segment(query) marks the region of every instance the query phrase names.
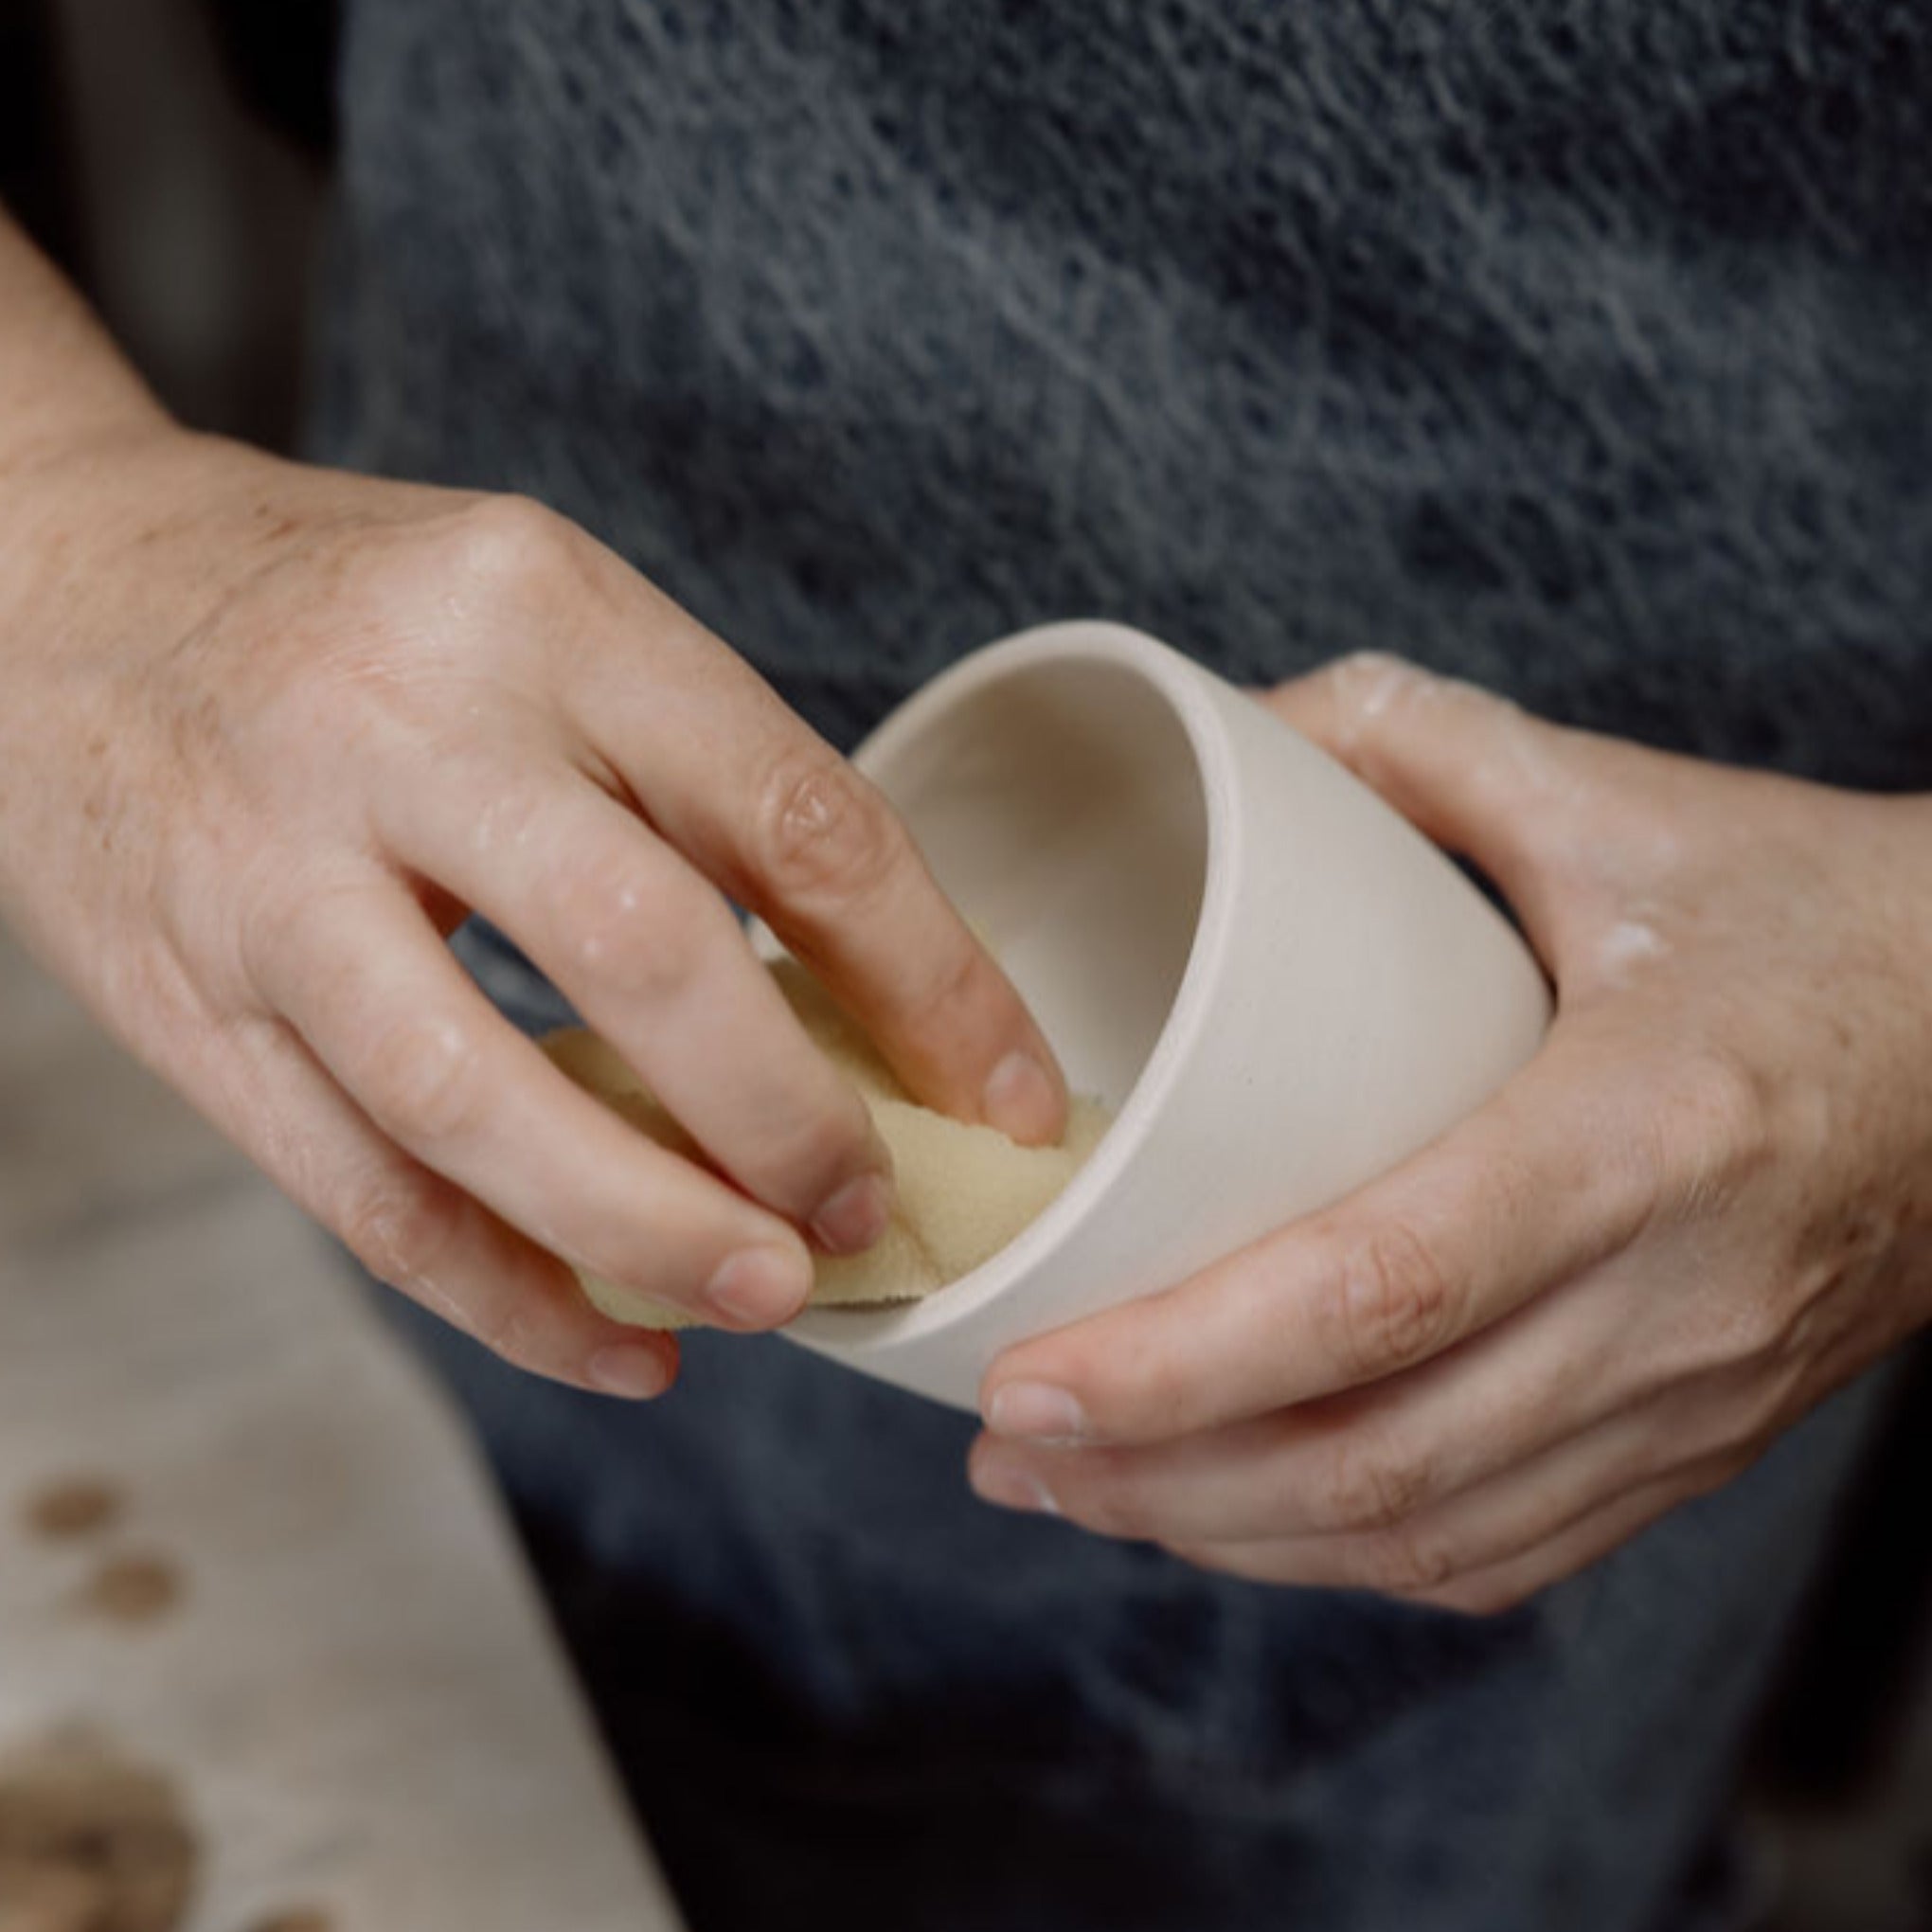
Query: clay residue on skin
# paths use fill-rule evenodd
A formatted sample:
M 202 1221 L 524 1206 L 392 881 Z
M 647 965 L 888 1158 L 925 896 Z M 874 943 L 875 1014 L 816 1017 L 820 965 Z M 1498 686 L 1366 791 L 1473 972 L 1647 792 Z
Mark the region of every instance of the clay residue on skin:
M 1626 919 L 1616 923 L 1604 935 L 1598 947 L 1597 965 L 1599 976 L 1607 983 L 1620 984 L 1628 980 L 1635 969 L 1668 954 L 1669 947 L 1653 927 L 1637 920 Z
M 1427 674 L 1401 658 L 1379 653 L 1360 652 L 1336 661 L 1331 672 L 1339 712 L 1337 741 L 1346 754 L 1355 753 L 1366 727 L 1380 719 L 1398 699 L 1427 688 Z
M 22 1514 L 28 1531 L 43 1540 L 60 1542 L 78 1540 L 109 1530 L 120 1520 L 125 1509 L 125 1495 L 115 1484 L 98 1476 L 72 1476 L 52 1482 L 27 1498 Z
M 132 1552 L 106 1561 L 83 1585 L 78 1599 L 80 1608 L 125 1626 L 143 1626 L 153 1623 L 175 1610 L 185 1593 L 186 1580 L 180 1565 L 158 1553 Z
M 1442 675 L 1391 654 L 1365 651 L 1337 661 L 1332 669 L 1336 707 L 1336 743 L 1344 761 L 1362 772 L 1373 743 L 1367 742 L 1385 717 L 1399 708 L 1432 707 L 1444 711 L 1464 707 L 1460 722 L 1483 729 L 1480 750 L 1508 766 L 1505 775 L 1516 784 L 1555 798 L 1573 787 L 1567 776 L 1547 757 L 1537 722 L 1512 699 L 1458 678 Z
M 172 1781 L 164 1775 L 121 1755 L 105 1740 L 83 1733 L 61 1733 L 0 1756 L 0 1932 L 174 1932 L 185 1923 L 200 1859 L 200 1844 Z

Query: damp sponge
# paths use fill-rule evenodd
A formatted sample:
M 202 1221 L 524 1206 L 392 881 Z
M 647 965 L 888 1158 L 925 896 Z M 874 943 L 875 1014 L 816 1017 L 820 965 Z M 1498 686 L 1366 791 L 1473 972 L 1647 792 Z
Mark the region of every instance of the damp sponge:
M 913 1100 L 862 1031 L 799 965 L 783 958 L 771 967 L 776 982 L 814 1040 L 860 1093 L 893 1157 L 899 1198 L 887 1231 L 872 1248 L 853 1257 L 814 1256 L 815 1278 L 812 1301 L 818 1306 L 915 1300 L 972 1271 L 1009 1243 L 1064 1189 L 1101 1138 L 1112 1117 L 1099 1101 L 1075 1096 L 1061 1143 L 1038 1148 L 1022 1146 L 993 1127 L 958 1121 Z M 566 1029 L 544 1041 L 545 1051 L 569 1078 L 671 1152 L 703 1160 L 696 1145 L 610 1046 L 586 1029 Z M 615 1283 L 583 1275 L 583 1287 L 597 1306 L 614 1318 L 639 1326 L 678 1327 L 690 1317 Z

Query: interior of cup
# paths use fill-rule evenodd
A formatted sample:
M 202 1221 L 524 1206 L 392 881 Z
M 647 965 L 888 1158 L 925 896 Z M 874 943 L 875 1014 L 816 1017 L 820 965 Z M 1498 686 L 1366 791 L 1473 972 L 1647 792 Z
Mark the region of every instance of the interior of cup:
M 971 658 L 905 703 L 859 750 L 855 761 L 887 794 L 913 832 L 939 884 L 1000 960 L 1043 1027 L 1075 1092 L 1100 1099 L 1118 1119 L 1065 1192 L 1011 1243 L 972 1273 L 917 1301 L 809 1308 L 789 1326 L 792 1337 L 850 1358 L 949 1326 L 1014 1284 L 1109 1186 L 1158 1099 L 1159 1079 L 1142 1081 L 1164 1040 L 1178 1047 L 1176 1009 L 1201 928 L 1211 858 L 1208 789 L 1184 706 L 1200 729 L 1199 695 L 1181 690 L 1152 640 L 1100 625 L 1077 627 L 1108 635 L 1092 649 L 1070 648 L 1040 632 Z
M 1208 812 L 1197 755 L 1172 697 L 1136 664 L 1079 655 L 1016 664 L 881 737 L 860 763 L 901 810 L 941 886 L 1001 961 L 1041 1023 L 1074 1088 L 1121 1108 L 1154 1050 L 1184 978 L 1200 915 L 1208 865 Z

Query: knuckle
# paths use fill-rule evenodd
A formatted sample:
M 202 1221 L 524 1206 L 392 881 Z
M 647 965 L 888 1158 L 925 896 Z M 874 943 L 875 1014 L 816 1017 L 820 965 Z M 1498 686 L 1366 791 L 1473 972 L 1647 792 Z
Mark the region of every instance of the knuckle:
M 1368 1541 L 1361 1549 L 1360 1566 L 1364 1585 L 1381 1594 L 1411 1598 L 1425 1597 L 1448 1587 L 1465 1566 L 1460 1551 L 1443 1535 L 1411 1529 L 1385 1530 Z
M 1661 1373 L 1705 1394 L 1713 1427 L 1719 1419 L 1726 1425 L 1743 1391 L 1756 1383 L 1755 1368 L 1777 1349 L 1773 1326 L 1760 1297 L 1708 1294 L 1678 1333 L 1670 1359 L 1659 1366 Z
M 1632 1463 L 1633 1478 L 1649 1477 L 1695 1457 L 1726 1453 L 1771 1440 L 1794 1423 L 1815 1399 L 1816 1348 L 1793 1336 L 1810 1326 L 1808 1315 L 1789 1316 L 1773 1297 L 1760 1293 L 1734 1295 L 1719 1292 L 1703 1297 L 1703 1305 L 1673 1336 L 1667 1354 L 1657 1364 L 1654 1386 L 1673 1404 L 1670 1428 L 1643 1445 L 1641 1461 Z
M 1404 1521 L 1428 1499 L 1431 1486 L 1428 1468 L 1421 1458 L 1377 1442 L 1355 1443 L 1345 1438 L 1334 1448 L 1328 1478 L 1316 1505 L 1327 1527 L 1339 1530 L 1385 1530 Z
M 380 1280 L 403 1291 L 418 1289 L 435 1279 L 454 1235 L 456 1219 L 454 1205 L 438 1187 L 423 1182 L 396 1177 L 367 1188 L 345 1206 L 337 1222 L 337 1232 L 362 1265 Z
M 475 1071 L 479 1060 L 469 1029 L 454 1019 L 431 1017 L 391 1030 L 381 1042 L 361 1096 L 378 1119 L 406 1144 L 435 1144 L 459 1137 L 478 1124 L 485 1098 Z
M 1706 1046 L 1681 1059 L 1669 1076 L 1662 1144 L 1666 1185 L 1681 1212 L 1698 1214 L 1723 1203 L 1742 1180 L 1757 1170 L 1769 1154 L 1769 1112 L 1763 1083 L 1744 1061 L 1720 1046 Z
M 1799 1374 L 1816 1347 L 1821 1323 L 1819 1308 L 1777 1282 L 1760 1279 L 1738 1297 L 1732 1333 L 1736 1360 L 1759 1372 L 1751 1377 L 1755 1391 L 1768 1404 L 1780 1400 L 1786 1379 Z
M 1428 1244 L 1409 1229 L 1392 1223 L 1381 1225 L 1341 1254 L 1318 1293 L 1317 1309 L 1327 1342 L 1342 1368 L 1360 1380 L 1368 1380 L 1428 1357 L 1457 1332 L 1462 1297 Z
M 1123 1348 L 1086 1346 L 1056 1371 L 1056 1379 L 1075 1392 L 1095 1434 L 1140 1443 L 1166 1440 L 1202 1425 L 1204 1389 L 1198 1365 L 1181 1350 L 1144 1343 Z
M 1344 706 L 1372 717 L 1403 694 L 1427 688 L 1433 680 L 1422 667 L 1390 652 L 1369 649 L 1353 651 L 1333 661 L 1326 672 Z
M 289 852 L 278 847 L 269 850 L 246 873 L 232 917 L 232 955 L 246 984 L 261 1001 L 275 1009 L 282 1005 L 292 985 L 301 981 L 313 957 L 315 936 L 328 922 L 354 910 L 361 883 L 345 878 L 303 852 Z M 176 917 L 184 935 L 190 924 L 206 924 L 184 906 Z
M 659 891 L 646 890 L 635 863 L 607 858 L 564 867 L 551 889 L 547 921 L 561 954 L 560 967 L 578 977 L 652 1003 L 674 1000 L 703 980 L 709 924 L 698 904 Z
M 798 1176 L 807 1208 L 815 1208 L 826 1190 L 868 1165 L 874 1130 L 864 1103 L 853 1098 L 844 1104 L 799 1114 L 796 1119 L 771 1125 L 763 1154 L 774 1170 L 783 1174 Z
M 881 793 L 843 760 L 828 755 L 780 761 L 761 792 L 753 843 L 753 861 L 760 874 L 783 897 L 830 893 L 846 900 L 863 898 L 885 883 L 903 861 L 908 848 L 904 832 Z
M 957 947 L 947 947 L 923 984 L 918 986 L 912 1002 L 937 1032 L 943 1029 L 950 1015 L 969 1016 L 997 984 L 988 971 L 991 961 L 975 943 L 964 940 Z
M 541 1369 L 546 1366 L 544 1350 L 539 1346 L 540 1310 L 525 1296 L 509 1294 L 477 1315 L 471 1329 L 476 1340 L 501 1359 L 513 1367 Z
M 1064 1507 L 1081 1523 L 1099 1533 L 1119 1538 L 1132 1538 L 1145 1535 L 1149 1517 L 1146 1498 L 1119 1463 L 1103 1449 L 1092 1448 L 1081 1450 L 1077 1489 L 1073 1482 L 1062 1482 Z
M 575 567 L 576 534 L 569 521 L 528 496 L 499 493 L 483 498 L 459 512 L 454 531 L 454 565 L 463 580 L 475 587 L 493 591 L 513 590 L 548 583 Z

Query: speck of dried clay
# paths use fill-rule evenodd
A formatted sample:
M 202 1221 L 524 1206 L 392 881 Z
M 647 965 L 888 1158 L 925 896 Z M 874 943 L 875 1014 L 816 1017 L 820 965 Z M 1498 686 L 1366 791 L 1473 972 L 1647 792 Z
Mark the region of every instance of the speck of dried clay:
M 327 1912 L 310 1908 L 277 1913 L 253 1923 L 246 1932 L 335 1932 L 335 1920 Z
M 82 1588 L 78 1601 L 84 1609 L 129 1627 L 152 1624 L 175 1610 L 185 1592 L 185 1578 L 180 1565 L 165 1556 L 148 1553 L 131 1553 L 107 1560 Z
M 125 1510 L 125 1496 L 116 1484 L 94 1476 L 73 1476 L 51 1483 L 28 1497 L 22 1512 L 28 1530 L 44 1540 L 59 1542 L 76 1540 L 106 1530 L 119 1520 Z
M 0 1757 L 0 1923 L 9 1932 L 179 1932 L 194 1890 L 201 1847 L 171 1780 L 155 1770 L 124 1758 L 112 1744 L 93 1734 L 63 1733 L 26 1744 Z
M 1390 654 L 1374 652 L 1359 652 L 1338 661 L 1333 668 L 1333 684 L 1342 707 L 1338 738 L 1345 750 L 1354 750 L 1369 725 L 1379 721 L 1399 698 L 1406 697 L 1430 685 L 1429 677 L 1417 667 Z
M 1612 983 L 1623 983 L 1640 965 L 1668 956 L 1669 946 L 1651 926 L 1636 920 L 1626 920 L 1617 923 L 1604 936 L 1599 947 L 1597 964 L 1600 976 Z

